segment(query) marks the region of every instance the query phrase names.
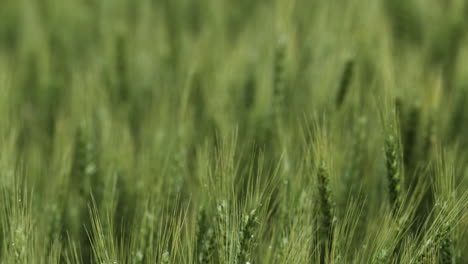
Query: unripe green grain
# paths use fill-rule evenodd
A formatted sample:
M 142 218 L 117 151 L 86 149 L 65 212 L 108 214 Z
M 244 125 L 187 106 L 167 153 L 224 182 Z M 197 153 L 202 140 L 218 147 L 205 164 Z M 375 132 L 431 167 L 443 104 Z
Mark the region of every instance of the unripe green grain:
M 353 193 L 358 185 L 355 183 L 362 184 L 362 180 L 365 166 L 364 162 L 366 149 L 365 147 L 366 137 L 369 135 L 366 129 L 367 123 L 367 119 L 364 117 L 359 117 L 353 129 L 352 134 L 351 149 L 349 153 L 348 163 L 346 168 L 344 180 L 349 192 Z
M 99 203 L 102 201 L 102 186 L 98 186 L 99 184 L 96 149 L 95 145 L 90 136 L 83 126 L 80 126 L 76 132 L 72 165 L 71 172 L 71 187 L 76 196 L 69 200 L 68 217 L 71 217 L 71 233 L 80 239 L 81 243 L 86 246 L 83 250 L 83 254 L 87 259 L 92 255 L 89 237 L 90 235 L 84 227 L 92 225 L 88 206 L 92 198 Z
M 329 175 L 326 169 L 324 164 L 321 164 L 317 171 L 318 200 L 319 204 L 318 206 L 319 210 L 319 220 L 318 224 L 319 232 L 319 243 L 321 263 L 326 263 L 326 258 L 330 255 L 332 246 L 332 240 L 331 242 L 333 227 L 333 209 L 331 197 L 331 193 L 329 185 Z
M 170 258 L 169 252 L 167 251 L 163 253 L 161 257 L 161 262 L 159 263 L 164 264 L 169 264 L 171 263 Z
M 436 230 L 432 230 L 433 234 L 425 241 L 421 242 L 425 244 L 423 244 L 419 252 L 416 257 L 416 261 L 412 263 L 421 264 L 426 263 L 431 257 L 431 255 L 438 247 L 439 251 L 439 258 L 441 264 L 452 264 L 452 241 L 450 236 L 451 230 L 450 223 L 446 223 Z
M 282 39 L 278 44 L 275 51 L 274 63 L 273 84 L 273 109 L 274 115 L 278 118 L 281 114 L 284 106 L 286 83 L 286 42 Z
M 385 142 L 385 155 L 386 163 L 387 175 L 389 190 L 389 197 L 390 203 L 394 212 L 398 209 L 401 203 L 402 183 L 400 167 L 400 158 L 397 139 L 393 135 L 389 135 Z
M 351 59 L 346 62 L 343 73 L 342 74 L 340 83 L 336 99 L 336 103 L 337 109 L 341 107 L 349 91 L 349 87 L 352 81 L 353 76 L 354 72 L 354 60 Z
M 405 168 L 410 171 L 415 167 L 414 160 L 414 151 L 417 146 L 417 139 L 419 127 L 420 119 L 420 109 L 419 105 L 415 105 L 411 110 L 405 123 L 404 130 L 404 138 L 403 136 L 404 142 L 403 146 L 404 156 L 403 154 Z
M 221 200 L 217 206 L 217 213 L 216 218 L 218 226 L 218 253 L 221 261 L 225 261 L 225 258 L 229 255 L 229 251 L 231 246 L 230 239 L 227 231 L 230 226 L 228 211 L 228 205 L 225 200 Z
M 437 136 L 436 127 L 435 123 L 434 118 L 431 117 L 428 122 L 424 136 L 424 143 L 422 151 L 423 160 L 428 161 L 428 159 L 430 159 L 432 153 L 437 143 Z
M 208 217 L 205 210 L 201 209 L 197 217 L 197 224 L 196 235 L 197 243 L 196 247 L 197 253 L 196 258 L 196 262 L 200 264 L 212 263 L 212 258 L 215 253 L 215 249 L 214 230 L 210 225 Z
M 453 239 L 451 235 L 452 234 L 447 234 L 447 237 L 442 240 L 440 246 L 439 253 L 440 263 L 443 264 L 452 264 L 453 262 Z
M 237 264 L 251 263 L 251 251 L 254 246 L 254 242 L 256 238 L 255 235 L 258 224 L 258 219 L 256 210 L 254 208 L 249 214 L 245 215 L 242 222 L 243 226 L 240 233 L 240 245 L 239 252 L 237 256 Z
M 81 195 L 84 195 L 88 189 L 89 185 L 89 180 L 86 173 L 88 165 L 89 159 L 88 150 L 90 149 L 88 145 L 87 139 L 83 128 L 79 128 L 76 133 L 74 147 L 73 160 L 71 172 L 72 182 L 74 186 L 79 186 L 79 191 Z

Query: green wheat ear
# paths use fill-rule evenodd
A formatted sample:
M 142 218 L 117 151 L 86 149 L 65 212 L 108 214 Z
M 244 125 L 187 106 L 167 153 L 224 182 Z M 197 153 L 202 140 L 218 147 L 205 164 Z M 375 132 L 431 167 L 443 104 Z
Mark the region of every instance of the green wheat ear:
M 394 135 L 391 134 L 386 137 L 385 143 L 385 156 L 386 162 L 387 176 L 389 192 L 389 200 L 392 207 L 393 212 L 396 213 L 401 204 L 402 186 L 402 181 L 401 172 L 400 168 L 401 164 L 399 152 L 398 142 Z
M 163 253 L 161 257 L 161 264 L 169 264 L 171 263 L 170 258 L 169 252 L 167 251 Z
M 436 123 L 433 117 L 430 117 L 428 122 L 426 126 L 426 130 L 424 134 L 422 151 L 423 151 L 422 155 L 422 159 L 427 162 L 428 161 L 432 158 L 433 154 L 433 152 L 437 143 L 437 136 Z
M 279 41 L 275 51 L 274 63 L 273 90 L 273 110 L 275 118 L 279 118 L 282 112 L 284 106 L 286 83 L 286 41 L 283 39 Z
M 217 228 L 218 228 L 217 232 L 218 251 L 218 255 L 221 261 L 226 261 L 225 259 L 229 252 L 231 245 L 229 236 L 228 229 L 231 225 L 229 217 L 228 204 L 225 199 L 218 202 L 216 214 Z
M 97 173 L 98 168 L 97 165 L 97 154 L 96 145 L 89 134 L 82 125 L 80 126 L 76 133 L 74 147 L 73 159 L 72 164 L 71 175 L 74 186 L 80 186 L 79 191 L 81 196 L 91 194 L 92 189 L 93 181 Z
M 251 263 L 251 251 L 254 246 L 254 243 L 256 239 L 256 233 L 257 227 L 259 223 L 256 208 L 249 213 L 245 215 L 242 222 L 243 226 L 240 233 L 240 247 L 239 252 L 237 258 L 237 263 L 242 264 L 247 263 Z
M 321 263 L 326 263 L 326 258 L 330 255 L 332 246 L 332 242 L 331 240 L 332 236 L 333 220 L 333 210 L 330 187 L 329 186 L 329 175 L 324 163 L 319 165 L 317 172 L 317 178 L 319 209 L 319 244 L 321 260 Z
M 87 137 L 85 134 L 84 130 L 81 126 L 77 131 L 75 137 L 74 147 L 73 160 L 71 172 L 71 176 L 75 186 L 80 186 L 79 190 L 82 195 L 85 193 L 88 186 L 86 185 L 87 181 L 86 170 L 89 158 L 88 153 L 88 146 Z
M 442 212 L 446 221 L 442 223 L 438 223 L 437 228 L 430 230 L 429 235 L 427 240 L 423 242 L 420 250 L 416 256 L 416 259 L 414 263 L 419 264 L 427 263 L 429 256 L 430 258 L 431 253 L 438 250 L 439 254 L 439 260 L 441 264 L 452 264 L 453 256 L 453 242 L 452 237 L 453 227 L 456 223 L 451 218 L 448 214 L 448 212 Z
M 453 256 L 453 241 L 452 234 L 449 232 L 446 236 L 441 242 L 439 252 L 440 263 L 443 264 L 452 264 Z
M 404 133 L 403 140 L 404 138 L 403 150 L 404 154 L 403 155 L 405 167 L 409 173 L 414 169 L 415 164 L 414 153 L 417 146 L 417 141 L 421 116 L 420 110 L 420 106 L 417 104 L 412 107 L 412 108 L 408 116 L 408 118 L 404 124 Z
M 255 105 L 256 97 L 257 85 L 254 73 L 250 71 L 244 85 L 244 106 L 247 110 L 251 110 Z
M 81 124 L 76 131 L 72 161 L 70 186 L 72 191 L 75 195 L 73 200 L 69 200 L 69 208 L 67 208 L 67 216 L 71 218 L 74 211 L 78 212 L 78 217 L 74 216 L 71 220 L 70 223 L 71 234 L 80 238 L 81 242 L 87 245 L 83 250 L 82 254 L 87 258 L 87 257 L 91 256 L 91 247 L 87 247 L 90 242 L 88 233 L 84 227 L 92 224 L 87 205 L 93 195 L 98 203 L 101 203 L 102 199 L 101 187 L 99 182 L 96 149 L 95 143 L 92 138 L 86 126 Z
M 196 258 L 196 262 L 200 264 L 211 263 L 213 256 L 215 252 L 215 231 L 210 224 L 209 219 L 207 215 L 205 209 L 201 208 L 197 216 L 196 239 L 197 243 L 196 247 L 197 253 Z
M 349 91 L 349 87 L 352 81 L 353 76 L 354 72 L 354 67 L 355 63 L 353 59 L 349 59 L 346 63 L 342 74 L 337 96 L 336 101 L 337 108 L 341 107 Z
M 348 189 L 347 192 L 349 193 L 353 193 L 362 181 L 363 177 L 365 163 L 365 150 L 366 152 L 365 144 L 368 133 L 366 129 L 367 121 L 366 117 L 359 117 L 352 131 L 353 138 L 351 144 L 350 154 L 349 155 L 347 169 L 346 169 L 344 181 Z

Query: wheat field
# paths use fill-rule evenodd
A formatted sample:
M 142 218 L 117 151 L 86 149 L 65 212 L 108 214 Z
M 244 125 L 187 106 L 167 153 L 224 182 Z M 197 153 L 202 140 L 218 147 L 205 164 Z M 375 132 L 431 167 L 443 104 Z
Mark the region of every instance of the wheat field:
M 0 264 L 155 264 L 262 264 L 304 263 L 407 264 L 468 264 L 468 1 L 462 0 L 11 0 L 0 1 Z

